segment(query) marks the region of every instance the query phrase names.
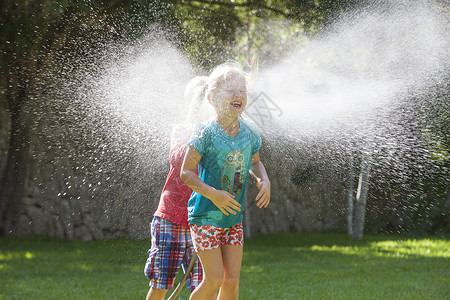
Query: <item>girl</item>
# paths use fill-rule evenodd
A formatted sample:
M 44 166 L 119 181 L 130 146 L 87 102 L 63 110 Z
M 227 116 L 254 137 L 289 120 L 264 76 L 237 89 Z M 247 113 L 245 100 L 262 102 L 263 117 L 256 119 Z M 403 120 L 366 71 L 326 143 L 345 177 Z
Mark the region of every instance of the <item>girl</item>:
M 270 201 L 270 182 L 259 156 L 261 139 L 254 125 L 240 118 L 247 104 L 247 75 L 239 69 L 230 65 L 221 65 L 212 72 L 207 81 L 205 92 L 208 100 L 214 108 L 216 113 L 215 119 L 204 123 L 199 127 L 188 143 L 188 147 L 181 170 L 181 179 L 194 191 L 188 203 L 188 217 L 193 243 L 202 263 L 204 275 L 202 282 L 191 295 L 190 299 L 210 299 L 220 289 L 218 299 L 238 299 L 240 270 L 243 252 L 243 230 L 242 226 L 244 199 L 249 172 L 255 177 L 260 190 L 256 198 L 258 208 L 267 207 Z M 195 173 L 198 164 L 200 173 Z
M 186 144 L 195 126 L 200 123 L 199 120 L 204 120 L 201 113 L 202 99 L 197 94 L 204 94 L 203 90 L 207 77 L 197 77 L 190 81 L 185 91 L 185 99 L 189 108 L 187 120 L 183 124 L 179 124 L 174 127 L 171 137 L 171 148 L 169 157 L 170 169 L 166 182 L 160 197 L 159 205 L 151 224 L 151 234 L 152 244 L 144 271 L 145 275 L 150 279 L 150 287 L 146 300 L 164 299 L 165 295 L 173 286 L 175 278 L 181 265 L 186 269 L 194 252 L 187 220 L 187 202 L 192 192 L 180 179 L 180 170 L 185 154 Z M 202 281 L 202 271 L 201 266 L 197 260 L 186 284 L 191 291 Z

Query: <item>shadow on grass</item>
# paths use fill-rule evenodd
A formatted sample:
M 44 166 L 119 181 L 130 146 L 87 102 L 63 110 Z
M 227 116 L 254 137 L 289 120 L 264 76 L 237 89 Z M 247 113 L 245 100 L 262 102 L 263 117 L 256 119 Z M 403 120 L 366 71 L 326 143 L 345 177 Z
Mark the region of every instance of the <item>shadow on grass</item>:
M 367 236 L 357 243 L 345 234 L 311 234 L 285 233 L 256 236 L 246 240 L 241 274 L 240 299 L 437 299 L 446 299 L 450 293 L 450 243 L 447 239 L 431 238 L 413 239 L 403 236 Z M 28 238 L 2 237 L 0 241 L 0 299 L 22 299 L 26 298 L 45 299 L 144 299 L 148 289 L 148 281 L 142 272 L 150 245 L 149 240 L 115 240 L 84 242 L 32 237 Z M 189 299 L 185 289 L 178 299 Z
M 32 237 L 21 238 L 15 237 L 0 238 L 0 270 L 2 285 L 0 292 L 0 299 L 23 299 L 27 298 L 42 299 L 129 299 L 144 298 L 148 288 L 148 282 L 143 274 L 143 269 L 146 257 L 146 252 L 149 246 L 149 241 L 129 240 L 122 239 L 116 240 L 84 242 Z
M 409 239 L 402 236 L 368 236 L 362 241 L 354 241 L 348 236 L 341 234 L 291 234 L 262 235 L 254 237 L 246 242 L 243 266 L 241 274 L 241 299 L 446 299 L 450 291 L 450 242 L 443 239 Z M 244 291 L 243 286 L 249 287 Z

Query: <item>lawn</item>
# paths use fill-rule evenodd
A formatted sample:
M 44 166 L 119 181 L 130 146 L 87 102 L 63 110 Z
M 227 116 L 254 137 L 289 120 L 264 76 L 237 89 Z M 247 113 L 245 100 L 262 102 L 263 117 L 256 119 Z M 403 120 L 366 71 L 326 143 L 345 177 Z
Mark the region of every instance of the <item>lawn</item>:
M 353 241 L 344 234 L 291 234 L 280 234 L 260 235 L 246 240 L 241 276 L 240 300 L 281 299 L 450 299 L 450 240 L 441 238 L 427 238 L 415 239 L 397 235 L 393 236 L 368 235 L 360 242 Z M 148 282 L 143 272 L 149 240 L 115 240 L 84 242 L 30 237 L 1 237 L 0 242 L 0 299 L 144 299 L 148 289 Z M 178 299 L 188 299 L 188 293 L 184 290 Z

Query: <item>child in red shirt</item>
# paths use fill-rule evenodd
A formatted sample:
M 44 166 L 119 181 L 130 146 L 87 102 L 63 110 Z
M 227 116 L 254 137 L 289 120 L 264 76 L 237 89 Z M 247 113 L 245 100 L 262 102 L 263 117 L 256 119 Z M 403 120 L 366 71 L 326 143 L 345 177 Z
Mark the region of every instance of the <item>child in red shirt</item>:
M 197 101 L 199 94 L 204 93 L 204 83 L 208 77 L 196 77 L 189 82 L 185 92 L 185 98 L 188 102 L 189 109 L 187 121 L 174 127 L 171 137 L 171 148 L 169 157 L 170 169 L 160 199 L 158 207 L 151 224 L 151 240 L 152 244 L 144 271 L 145 275 L 150 279 L 150 287 L 146 300 L 163 299 L 168 290 L 173 288 L 175 278 L 181 265 L 185 271 L 194 253 L 188 221 L 187 203 L 192 192 L 180 179 L 180 172 L 186 149 L 186 143 L 196 125 L 203 119 L 200 112 L 201 101 Z M 187 280 L 187 287 L 192 291 L 202 282 L 202 267 L 198 259 Z

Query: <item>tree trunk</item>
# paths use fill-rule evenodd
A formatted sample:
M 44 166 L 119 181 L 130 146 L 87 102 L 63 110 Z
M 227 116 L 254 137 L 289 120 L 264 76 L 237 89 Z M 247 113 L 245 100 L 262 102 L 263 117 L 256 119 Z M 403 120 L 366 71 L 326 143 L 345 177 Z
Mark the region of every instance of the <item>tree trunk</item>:
M 353 154 L 352 154 L 350 159 L 350 173 L 348 179 L 348 193 L 347 200 L 348 204 L 347 217 L 347 231 L 349 235 L 353 235 L 353 225 L 354 203 L 354 178 L 355 174 L 354 167 L 354 161 Z
M 354 240 L 361 240 L 363 236 L 366 206 L 367 202 L 367 197 L 369 188 L 370 172 L 370 162 L 369 158 L 365 155 L 363 155 L 362 159 L 356 198 L 354 219 L 352 236 Z

